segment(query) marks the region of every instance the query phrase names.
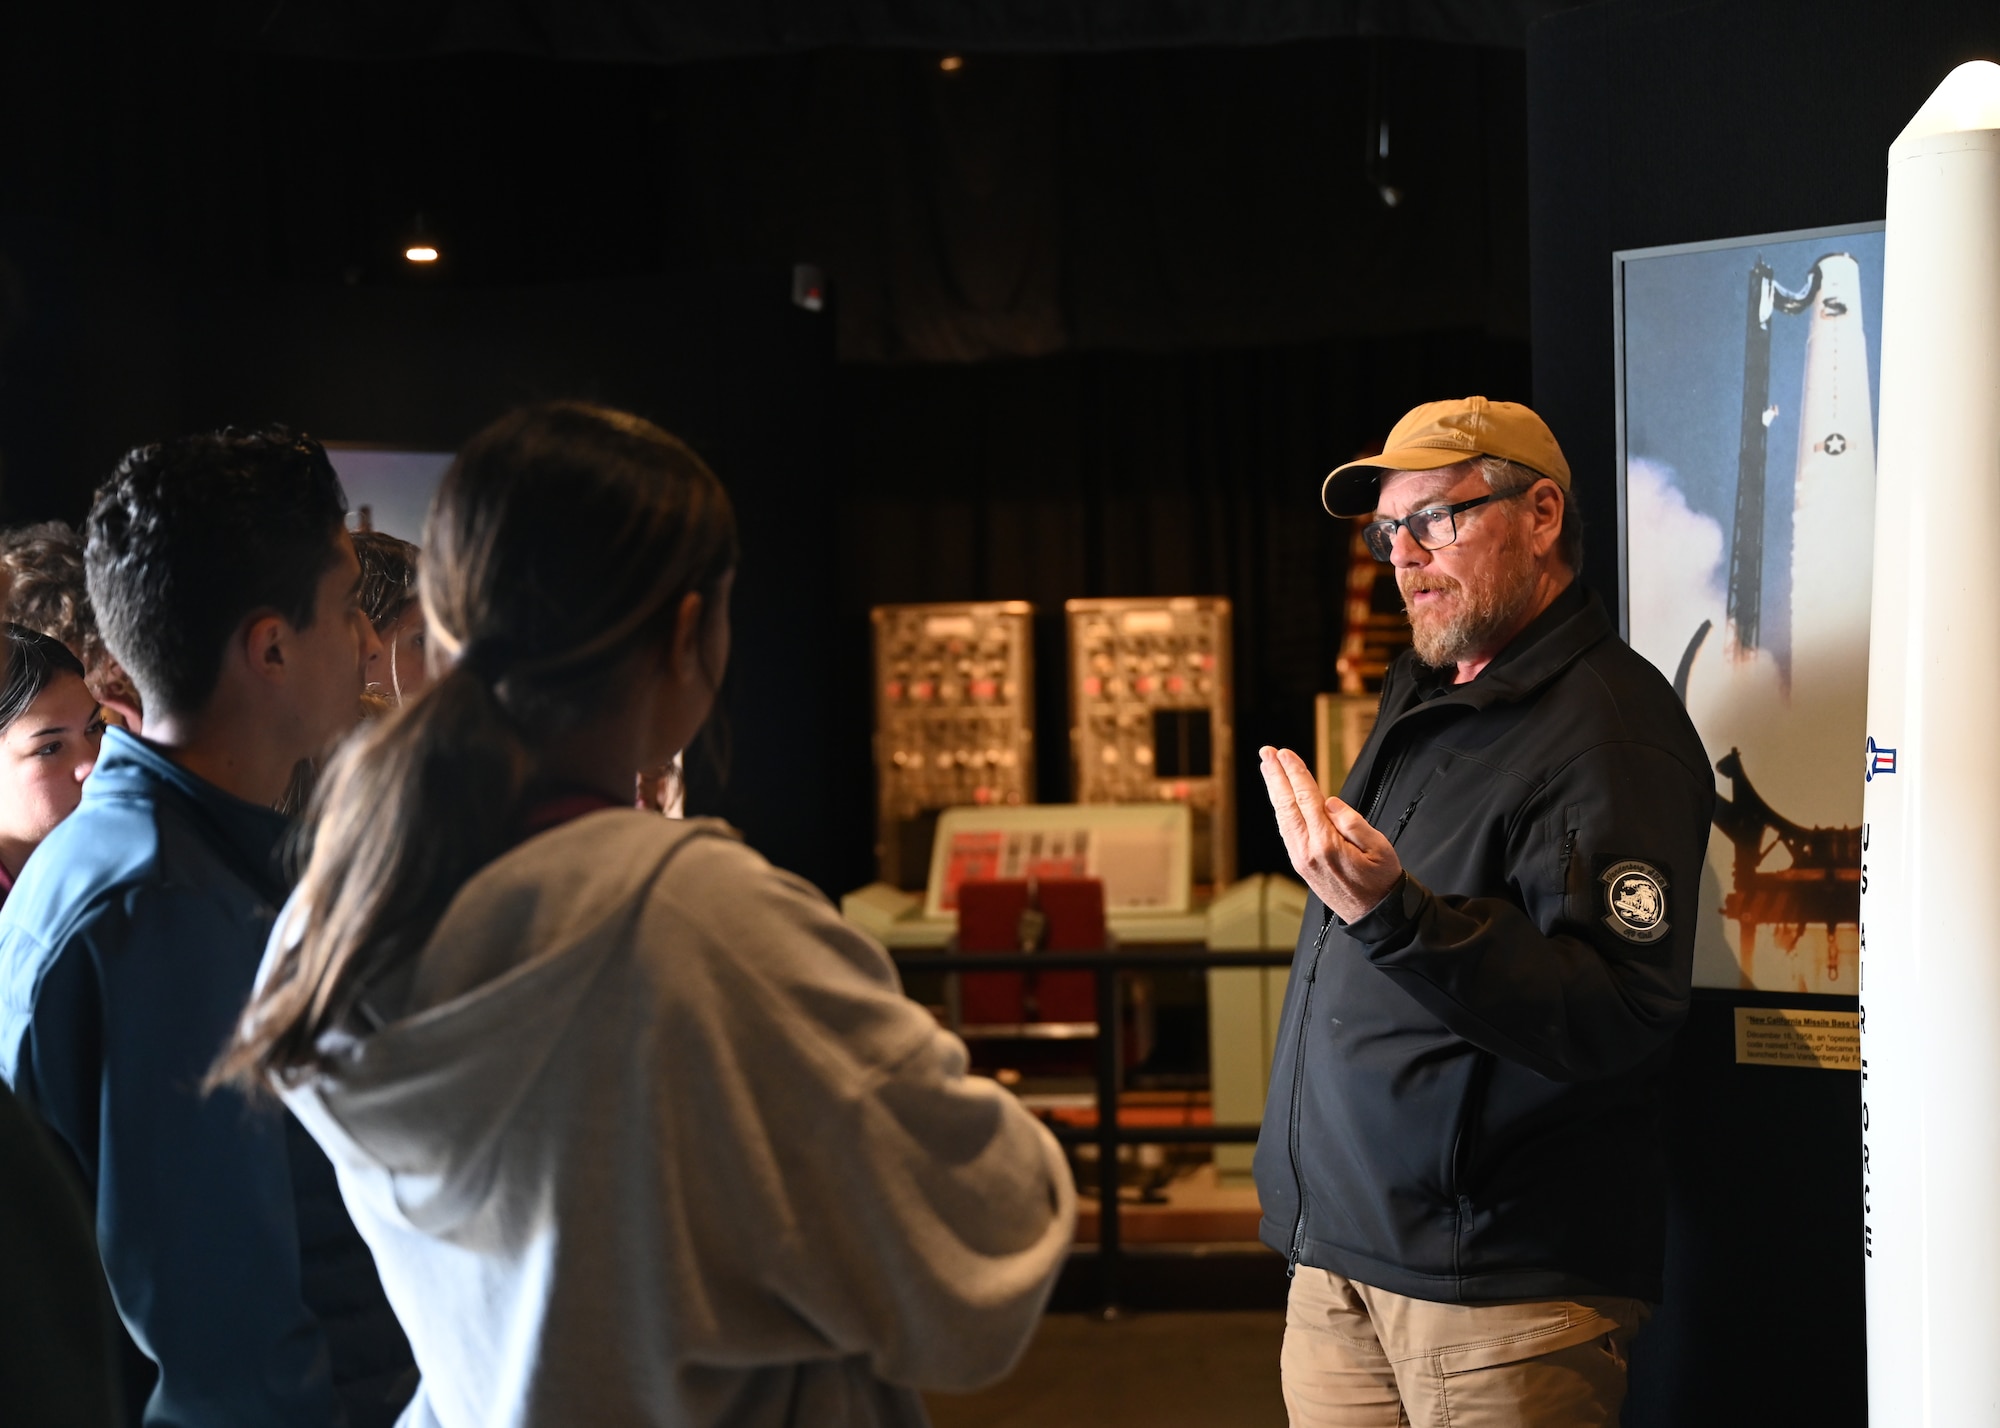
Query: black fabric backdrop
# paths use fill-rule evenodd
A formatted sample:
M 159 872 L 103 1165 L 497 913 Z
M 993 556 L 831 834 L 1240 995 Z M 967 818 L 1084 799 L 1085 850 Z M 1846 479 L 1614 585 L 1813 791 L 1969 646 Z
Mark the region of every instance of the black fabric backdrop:
M 843 360 L 970 360 L 1082 349 L 1180 350 L 1469 329 L 1520 339 L 1527 325 L 1524 57 L 1518 52 L 1408 41 L 1326 41 L 1248 49 L 976 58 L 947 75 L 925 54 L 847 50 L 674 68 L 472 55 L 365 64 L 216 48 L 149 8 L 104 15 L 79 7 L 12 7 L 0 24 L 0 213 L 61 220 L 94 245 L 130 255 L 178 282 L 486 286 L 817 263 L 836 290 Z M 444 258 L 421 272 L 400 257 L 420 222 Z
M 1537 405 L 1559 432 L 1590 504 L 1608 512 L 1616 499 L 1611 254 L 1619 249 L 1882 219 L 1887 146 L 1944 75 L 1965 59 L 2000 56 L 2000 9 L 1956 0 L 1912 0 L 1892 6 L 1853 0 L 1614 0 L 1554 18 L 1532 32 L 1529 52 L 1534 378 Z M 1698 1423 L 1856 1425 L 1866 1422 L 1858 1076 L 1733 1064 L 1732 1013 L 1738 1003 L 1799 1005 L 1816 999 L 1717 994 L 1698 1001 L 1678 1047 L 1669 1104 L 1675 1174 L 1666 1306 L 1638 1348 L 1627 1428 Z M 1613 528 L 1602 521 L 1589 537 L 1590 558 L 1605 571 L 1617 557 Z
M 219 10 L 221 32 L 238 44 L 360 58 L 471 50 L 508 52 L 567 59 L 678 62 L 846 46 L 1025 52 L 1248 45 L 1355 35 L 1393 35 L 1518 48 L 1532 19 L 1557 7 L 1561 0 L 1236 0 L 1224 5 L 1156 0 L 1091 0 L 1054 6 L 1037 0 L 933 0 L 921 5 L 861 0 L 563 0 L 529 0 L 504 6 L 470 0 L 242 0 Z
M 927 53 L 841 49 L 675 67 L 470 54 L 358 63 L 219 43 L 177 11 L 112 0 L 93 7 L 16 7 L 1 13 L 0 195 L 0 518 L 75 517 L 122 447 L 197 419 L 292 419 L 341 438 L 458 441 L 474 405 L 439 393 L 525 391 L 513 374 L 594 374 L 677 424 L 701 425 L 708 401 L 795 426 L 782 382 L 762 382 L 727 323 L 660 324 L 654 355 L 630 323 L 606 325 L 621 290 L 645 313 L 665 283 L 684 297 L 811 261 L 829 273 L 840 366 L 831 436 L 808 460 L 741 471 L 763 498 L 808 507 L 835 481 L 842 497 L 839 537 L 791 578 L 837 592 L 826 704 L 798 730 L 826 817 L 786 835 L 830 892 L 869 876 L 866 606 L 877 601 L 1031 597 L 1052 614 L 1076 595 L 1221 593 L 1237 604 L 1239 743 L 1310 744 L 1311 694 L 1331 684 L 1346 534 L 1317 509 L 1317 480 L 1418 401 L 1451 394 L 1527 395 L 1525 60 L 1519 52 L 1403 40 L 1330 40 L 1230 49 L 976 56 L 950 75 Z M 1044 727 L 1064 728 L 1057 639 L 1043 650 Z M 1245 869 L 1280 866 L 1266 819 L 1243 819 Z M 399 256 L 419 214 L 445 259 L 416 271 Z M 325 313 L 373 313 L 306 364 Z M 588 279 L 592 296 L 564 323 L 547 286 Z M 1066 795 L 1061 739 L 1046 739 L 1045 797 Z M 488 336 L 446 341 L 440 312 Z M 727 481 L 739 476 L 729 452 L 708 452 Z

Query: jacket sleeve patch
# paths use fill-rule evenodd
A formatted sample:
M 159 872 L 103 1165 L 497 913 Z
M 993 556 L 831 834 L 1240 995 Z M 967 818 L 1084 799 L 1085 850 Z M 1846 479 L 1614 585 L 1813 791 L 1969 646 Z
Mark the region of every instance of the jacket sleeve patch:
M 1653 943 L 1669 932 L 1667 917 L 1667 878 L 1659 868 L 1640 859 L 1613 860 L 1600 875 L 1599 882 L 1604 908 L 1603 923 L 1626 941 L 1642 944 Z

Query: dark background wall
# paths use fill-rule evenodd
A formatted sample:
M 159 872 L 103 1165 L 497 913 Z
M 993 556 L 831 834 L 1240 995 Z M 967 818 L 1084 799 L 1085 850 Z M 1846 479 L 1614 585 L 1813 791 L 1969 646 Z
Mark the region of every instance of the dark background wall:
M 1887 145 L 1951 68 L 1967 59 L 2000 57 L 2000 11 L 1989 5 L 1920 0 L 1895 5 L 1784 0 L 1610 0 L 1548 19 L 1530 34 L 1529 81 L 1534 387 L 1536 404 L 1560 435 L 1590 506 L 1608 511 L 1615 498 L 1612 252 L 1622 249 L 1882 219 Z M 1747 1002 L 1810 1004 L 1816 999 L 1713 995 L 1699 1000 L 1680 1042 L 1668 1101 L 1675 1173 L 1667 1303 L 1638 1352 L 1628 1425 L 1866 1422 L 1858 1076 L 1734 1065 L 1732 1007 Z M 1615 565 L 1614 533 L 1602 522 L 1590 532 L 1590 560 L 1601 570 Z
M 1168 48 L 1065 47 L 1028 25 L 1008 52 L 971 48 L 955 72 L 900 30 L 873 48 L 723 47 L 736 57 L 672 64 L 576 59 L 575 31 L 552 21 L 540 47 L 489 34 L 482 53 L 457 52 L 426 9 L 314 29 L 312 7 L 285 7 L 266 24 L 117 4 L 0 16 L 0 171 L 0 519 L 79 518 L 100 475 L 129 444 L 199 421 L 288 419 L 330 438 L 451 445 L 523 393 L 626 400 L 682 429 L 758 512 L 832 510 L 811 547 L 767 547 L 753 529 L 741 601 L 771 578 L 772 615 L 738 642 L 736 771 L 720 803 L 771 853 L 837 894 L 872 877 L 866 608 L 874 602 L 1028 597 L 1055 622 L 1067 597 L 1223 593 L 1236 602 L 1240 776 L 1259 742 L 1310 747 L 1311 695 L 1332 684 L 1348 533 L 1317 510 L 1319 477 L 1383 433 L 1406 406 L 1446 391 L 1527 396 L 1525 64 L 1521 50 L 1322 26 L 1298 38 L 1232 10 L 1237 45 L 1193 47 L 1207 32 L 1145 31 Z M 753 304 L 739 324 L 722 315 L 755 272 L 768 299 L 796 262 L 827 275 L 817 372 L 752 356 L 775 318 Z M 801 792 L 779 833 L 748 785 L 779 773 Z M 1268 819 L 1241 824 L 1244 870 L 1283 866 Z M 1038 685 L 1050 726 L 1067 723 L 1059 660 L 1045 657 Z M 1043 797 L 1067 796 L 1062 740 L 1044 740 Z M 427 271 L 400 258 L 419 224 L 445 256 Z M 1530 6 L 1471 7 L 1518 41 Z M 794 681 L 750 690 L 756 671 L 796 665 Z

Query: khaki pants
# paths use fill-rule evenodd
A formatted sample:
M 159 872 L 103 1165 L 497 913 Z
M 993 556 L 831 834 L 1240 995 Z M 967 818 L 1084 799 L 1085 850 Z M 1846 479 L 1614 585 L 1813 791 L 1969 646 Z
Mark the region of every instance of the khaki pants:
M 1291 1287 L 1281 1360 L 1283 1389 L 1292 1428 L 1562 1428 L 1617 1424 L 1625 1393 L 1629 1346 L 1652 1311 L 1644 1302 L 1629 1298 L 1584 1297 L 1568 1300 L 1452 1304 L 1413 1299 L 1355 1282 L 1333 1273 L 1301 1266 Z

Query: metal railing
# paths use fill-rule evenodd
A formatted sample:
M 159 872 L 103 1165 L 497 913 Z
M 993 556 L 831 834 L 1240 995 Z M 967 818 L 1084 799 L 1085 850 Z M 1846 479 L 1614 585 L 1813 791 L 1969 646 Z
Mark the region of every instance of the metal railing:
M 1097 1151 L 1099 1222 L 1097 1250 L 1100 1306 L 1108 1316 L 1118 1311 L 1123 1248 L 1120 1231 L 1119 1148 L 1126 1145 L 1256 1143 L 1257 1125 L 1123 1127 L 1118 1120 L 1118 1098 L 1122 1076 L 1120 975 L 1136 971 L 1166 969 L 1190 970 L 1288 967 L 1294 959 L 1291 950 L 1218 951 L 1199 944 L 1149 944 L 1109 950 L 1018 953 L 900 953 L 894 958 L 901 971 L 946 973 L 1091 971 L 1095 980 L 1097 1031 L 1094 1064 L 1096 1126 L 1091 1128 L 1051 1125 L 1058 1140 L 1066 1145 L 1095 1144 Z

